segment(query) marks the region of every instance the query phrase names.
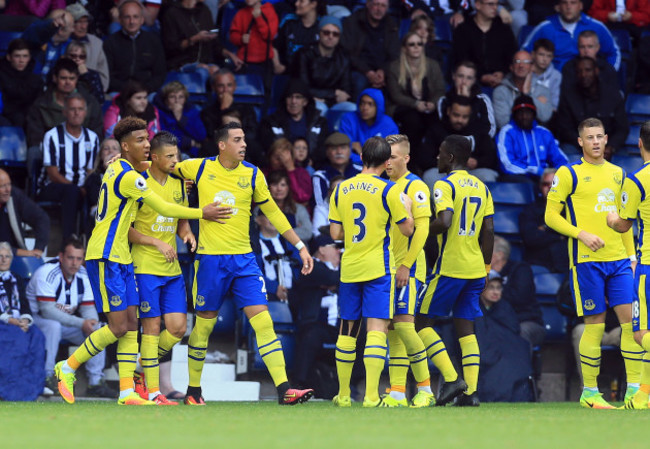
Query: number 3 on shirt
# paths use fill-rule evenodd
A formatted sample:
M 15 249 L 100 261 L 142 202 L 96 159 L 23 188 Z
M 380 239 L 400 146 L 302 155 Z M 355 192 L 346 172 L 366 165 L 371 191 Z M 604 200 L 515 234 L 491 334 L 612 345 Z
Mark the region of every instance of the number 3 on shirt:
M 482 201 L 480 197 L 463 197 L 463 204 L 460 217 L 459 230 L 459 235 L 474 236 L 476 227 L 475 219 L 481 206 Z M 470 217 L 470 213 L 469 209 L 471 204 L 476 204 L 476 207 L 474 211 L 473 216 Z M 468 223 L 471 223 L 469 230 L 467 229 Z
M 366 216 L 366 208 L 364 204 L 358 202 L 352 203 L 352 208 L 359 211 L 359 216 L 354 219 L 354 225 L 359 228 L 359 232 L 352 237 L 352 243 L 357 243 L 361 242 L 364 238 L 366 234 L 366 227 L 363 221 Z

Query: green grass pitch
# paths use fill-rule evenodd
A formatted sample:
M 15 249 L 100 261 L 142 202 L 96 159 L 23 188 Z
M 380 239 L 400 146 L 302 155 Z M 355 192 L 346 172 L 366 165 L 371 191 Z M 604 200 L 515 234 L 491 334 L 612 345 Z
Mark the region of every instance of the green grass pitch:
M 84 449 L 89 448 L 197 449 L 206 447 L 218 449 L 261 448 L 326 448 L 331 449 L 354 448 L 418 449 L 489 448 L 510 449 L 619 448 L 632 449 L 648 447 L 648 427 L 650 411 L 602 410 L 582 409 L 577 403 L 483 404 L 477 409 L 447 407 L 423 409 L 364 409 L 357 403 L 350 409 L 335 408 L 328 402 L 314 402 L 292 407 L 282 407 L 272 402 L 246 403 L 210 403 L 205 407 L 123 407 L 111 402 L 79 402 L 73 405 L 56 402 L 26 403 L 0 403 L 0 448 Z

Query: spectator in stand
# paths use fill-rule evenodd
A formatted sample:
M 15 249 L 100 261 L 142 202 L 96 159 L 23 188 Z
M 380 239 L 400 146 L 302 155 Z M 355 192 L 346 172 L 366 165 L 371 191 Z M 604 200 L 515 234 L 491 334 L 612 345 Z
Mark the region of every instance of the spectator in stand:
M 628 0 L 624 1 L 608 0 L 594 0 L 588 12 L 588 15 L 606 24 L 610 28 L 627 30 L 633 38 L 638 39 L 641 35 L 642 29 L 650 25 L 650 0 Z
M 8 242 L 14 255 L 24 257 L 42 257 L 44 251 L 49 239 L 50 221 L 46 212 L 26 195 L 21 189 L 12 186 L 11 180 L 7 172 L 0 168 L 0 241 Z M 35 239 L 34 250 L 28 250 L 25 243 L 25 233 L 27 225 L 32 229 Z
M 536 108 L 531 97 L 522 95 L 514 101 L 512 109 L 512 118 L 508 124 L 501 128 L 497 140 L 497 147 L 501 169 L 504 175 L 501 180 L 511 182 L 530 182 L 537 186 L 537 181 L 547 167 L 552 166 L 557 168 L 568 163 L 567 157 L 559 148 L 556 139 L 548 129 L 538 124 L 536 120 Z
M 587 57 L 580 57 L 576 65 L 576 83 L 573 87 L 565 85 L 562 89 L 557 116 L 556 135 L 565 153 L 580 154 L 581 152 L 576 145 L 578 137 L 577 126 L 583 120 L 590 117 L 599 118 L 603 123 L 608 136 L 605 152 L 605 157 L 609 160 L 614 152 L 623 146 L 629 130 L 629 125 L 625 109 L 625 102 L 621 93 L 618 89 L 604 83 L 599 77 L 599 70 L 594 59 Z
M 35 16 L 41 18 L 43 18 L 55 10 L 59 10 L 66 7 L 66 0 L 8 0 L 4 14 L 9 15 L 30 16 Z
M 441 49 L 435 44 L 435 28 L 433 20 L 428 15 L 420 14 L 411 20 L 411 22 L 408 32 L 416 32 L 421 37 L 424 44 L 424 52 L 426 56 L 438 62 L 442 66 L 444 59 L 444 55 Z
M 351 145 L 354 152 L 352 159 L 355 163 L 361 163 L 360 155 L 362 147 L 366 140 L 372 137 L 377 136 L 385 137 L 391 134 L 398 134 L 399 130 L 392 118 L 385 114 L 385 100 L 381 90 L 374 88 L 367 88 L 361 92 L 357 105 L 357 110 L 346 113 L 342 118 L 340 124 L 340 131 L 348 136 L 352 143 Z
M 155 134 L 161 130 L 159 113 L 156 107 L 149 103 L 148 98 L 148 92 L 145 85 L 135 80 L 129 80 L 123 87 L 122 91 L 115 97 L 104 115 L 104 128 L 106 136 L 112 136 L 115 125 L 123 118 L 131 116 L 137 117 L 146 121 L 149 138 L 152 139 Z
M 509 65 L 516 50 L 516 42 L 511 29 L 497 16 L 498 0 L 475 0 L 476 14 L 473 18 L 462 23 L 454 30 L 452 53 L 455 63 L 466 60 L 474 62 L 478 69 L 479 82 L 484 86 L 494 88 L 500 84 L 508 70 Z
M 163 86 L 161 93 L 156 95 L 154 99 L 154 107 L 159 111 L 160 123 L 161 129 L 170 132 L 175 135 L 178 140 L 178 146 L 181 152 L 191 157 L 197 157 L 207 137 L 206 130 L 200 118 L 200 110 L 188 102 L 189 94 L 186 87 L 181 83 L 177 81 L 173 81 Z
M 438 63 L 424 55 L 424 42 L 417 32 L 408 32 L 402 40 L 402 46 L 399 59 L 391 63 L 387 76 L 388 104 L 386 109 L 389 116 L 394 117 L 399 127 L 408 137 L 414 152 L 418 152 L 426 130 L 433 125 L 436 115 L 436 108 L 439 100 L 445 93 L 445 84 L 442 72 Z
M 347 52 L 351 60 L 353 89 L 352 96 L 356 99 L 366 87 L 381 89 L 385 87 L 386 79 L 386 71 L 389 63 L 399 57 L 399 27 L 387 13 L 389 4 L 389 0 L 366 0 L 366 6 L 354 12 L 343 21 L 343 35 L 340 43 Z
M 318 170 L 314 174 L 312 178 L 313 184 L 314 203 L 316 207 L 323 204 L 327 200 L 332 179 L 338 176 L 342 176 L 347 179 L 361 172 L 361 166 L 352 162 L 351 159 L 350 138 L 344 134 L 339 132 L 335 132 L 327 137 L 324 144 L 326 151 L 327 162 Z
M 322 0 L 297 0 L 295 3 L 295 14 L 288 14 L 283 18 L 276 39 L 275 37 L 274 46 L 277 50 L 273 60 L 275 73 L 283 73 L 286 71 L 293 76 L 302 76 L 294 62 L 298 51 L 302 48 L 318 43 L 319 39 L 319 33 L 321 26 L 318 19 L 326 15 L 326 1 Z M 339 33 L 343 27 L 339 25 Z
M 26 41 L 19 39 L 14 39 L 9 44 L 6 56 L 0 60 L 0 90 L 3 106 L 2 115 L 8 119 L 12 126 L 24 128 L 28 109 L 43 90 L 43 82 L 40 76 L 32 72 L 31 67 L 33 63 L 31 59 L 31 52 Z
M 489 96 L 483 92 L 477 82 L 477 69 L 475 64 L 470 61 L 461 61 L 455 69 L 452 75 L 452 85 L 450 90 L 443 96 L 439 100 L 437 109 L 439 121 L 442 121 L 443 117 L 446 113 L 450 100 L 455 96 L 463 96 L 471 100 L 472 114 L 470 118 L 470 125 L 480 133 L 487 133 L 491 137 L 495 137 L 497 129 L 492 102 Z
M 309 145 L 306 139 L 301 137 L 294 139 L 292 151 L 293 157 L 296 167 L 301 167 L 305 169 L 311 177 L 315 171 L 312 165 L 312 162 L 310 156 L 310 152 Z
M 295 56 L 298 76 L 309 86 L 309 90 L 316 102 L 316 107 L 320 110 L 322 115 L 332 106 L 343 103 L 339 108 L 346 106 L 355 106 L 349 102 L 352 93 L 351 70 L 351 60 L 339 44 L 342 27 L 340 19 L 325 15 L 319 22 L 319 38 L 317 42 L 306 46 L 300 49 Z
M 268 71 L 267 63 L 271 64 L 274 56 L 273 39 L 278 31 L 278 17 L 271 3 L 264 3 L 260 0 L 245 0 L 245 6 L 237 12 L 232 21 L 230 32 L 230 41 L 238 48 L 237 55 L 246 65 L 246 72 L 268 75 L 272 72 Z
M 541 38 L 547 38 L 555 44 L 554 64 L 555 68 L 561 71 L 565 63 L 578 54 L 577 38 L 583 30 L 594 30 L 598 35 L 601 46 L 601 51 L 608 61 L 617 71 L 620 67 L 621 59 L 621 53 L 610 32 L 603 23 L 582 13 L 583 5 L 580 0 L 559 0 L 556 9 L 558 13 L 541 22 L 529 35 L 522 47 L 527 51 L 532 51 L 534 42 Z
M 42 145 L 43 155 L 43 168 L 40 178 L 38 196 L 39 200 L 60 202 L 60 207 L 63 239 L 65 240 L 75 233 L 78 215 L 81 211 L 81 201 L 84 193 L 83 186 L 87 175 L 92 169 L 96 157 L 99 151 L 99 139 L 93 131 L 82 127 L 87 111 L 85 99 L 79 93 L 74 93 L 65 98 L 64 113 L 65 121 L 48 131 L 44 136 Z
M 419 164 L 414 166 L 412 170 L 417 169 L 425 171 L 422 177 L 423 181 L 431 188 L 437 180 L 441 179 L 446 175 L 439 172 L 436 164 L 439 147 L 446 137 L 452 134 L 466 135 L 470 142 L 472 151 L 467 163 L 469 173 L 479 178 L 484 182 L 493 182 L 497 180 L 498 176 L 497 168 L 498 160 L 495 148 L 494 141 L 487 132 L 481 132 L 470 121 L 472 114 L 472 102 L 470 98 L 463 96 L 453 96 L 449 100 L 449 105 L 440 123 L 431 128 L 425 137 L 423 148 L 429 148 L 430 152 L 428 156 L 423 155 Z
M 247 145 L 246 160 L 256 165 L 260 165 L 263 159 L 264 152 L 257 141 L 257 129 L 259 125 L 254 107 L 250 104 L 235 102 L 234 95 L 237 86 L 234 73 L 225 67 L 213 74 L 211 81 L 212 89 L 215 95 L 215 100 L 208 104 L 200 113 L 201 119 L 206 129 L 208 142 L 202 147 L 201 157 L 209 157 L 218 154 L 214 138 L 215 131 L 230 120 L 224 122 L 224 117 L 236 112 L 240 122 L 246 134 Z
M 108 37 L 104 42 L 103 47 L 108 62 L 110 77 L 109 92 L 121 92 L 128 80 L 137 80 L 145 86 L 147 91 L 156 92 L 162 85 L 166 75 L 166 66 L 164 50 L 159 36 L 151 32 L 142 29 L 145 19 L 143 5 L 137 0 L 125 0 L 119 6 L 119 20 L 122 28 Z
M 559 104 L 560 89 L 562 81 L 562 75 L 552 64 L 555 48 L 553 42 L 545 38 L 541 38 L 534 43 L 532 55 L 532 76 L 531 85 L 539 84 L 547 88 L 550 93 L 550 102 L 554 111 L 556 111 Z
M 110 160 L 115 156 L 120 154 L 120 147 L 118 141 L 113 138 L 107 138 L 102 141 L 99 148 L 99 154 L 96 156 L 93 171 L 87 175 L 83 185 L 86 192 L 86 199 L 89 213 L 88 214 L 89 218 L 95 216 L 99 194 L 103 176 Z M 94 224 L 94 218 L 92 223 L 91 228 Z
M 35 63 L 34 68 L 34 73 L 40 74 L 46 83 L 50 78 L 50 72 L 57 61 L 64 53 L 70 41 L 70 37 L 72 33 L 74 21 L 72 14 L 64 10 L 55 10 L 50 14 L 50 18 L 33 22 L 23 33 L 22 38 L 30 44 Z
M 308 87 L 301 79 L 291 79 L 289 82 L 276 112 L 264 118 L 259 126 L 258 138 L 262 148 L 268 148 L 275 139 L 283 137 L 293 140 L 299 137 L 306 137 L 311 151 L 316 151 L 321 148 L 328 133 L 328 127 L 326 119 L 320 115 L 316 108 Z M 320 160 L 317 153 L 313 153 L 315 160 Z
M 530 264 L 544 266 L 552 272 L 561 273 L 567 273 L 569 268 L 568 250 L 566 237 L 549 228 L 546 224 L 544 218 L 546 206 L 546 199 L 554 178 L 556 170 L 555 168 L 546 168 L 541 176 L 539 184 L 539 193 L 535 202 L 528 205 L 524 208 L 519 217 L 520 230 L 525 250 L 524 259 Z
M 78 81 L 97 101 L 101 105 L 104 101 L 104 92 L 99 72 L 88 68 L 86 64 L 87 57 L 86 48 L 81 42 L 75 41 L 71 41 L 68 46 L 64 55 L 67 58 L 75 62 L 79 71 L 79 77 Z
M 312 236 L 312 225 L 309 214 L 305 206 L 295 201 L 290 176 L 285 170 L 278 170 L 269 172 L 268 179 L 269 190 L 272 197 L 284 214 L 302 241 L 309 241 Z
M 402 4 L 406 7 L 410 14 L 411 21 L 423 15 L 427 15 L 431 19 L 435 19 L 441 17 L 448 17 L 452 27 L 455 27 L 464 22 L 464 15 L 470 7 L 470 3 L 462 0 L 435 1 L 427 0 L 402 0 Z
M 204 68 L 212 74 L 219 69 L 218 64 L 222 59 L 229 58 L 238 70 L 244 62 L 218 42 L 218 34 L 214 31 L 216 27 L 213 18 L 203 0 L 183 0 L 177 3 L 170 4 L 163 16 L 161 22 L 161 35 L 167 61 L 167 68 L 171 70 L 188 69 L 188 66 Z
M 343 175 L 337 175 L 332 178 L 326 196 L 322 202 L 314 206 L 312 222 L 312 232 L 314 237 L 321 235 L 329 236 L 329 210 L 330 198 L 336 187 L 339 183 L 345 179 Z
M 86 101 L 87 112 L 83 126 L 93 131 L 99 136 L 103 135 L 102 116 L 101 106 L 93 96 L 82 86 L 78 86 L 79 73 L 77 64 L 72 60 L 62 57 L 55 65 L 52 71 L 52 84 L 33 103 L 27 115 L 26 126 L 26 136 L 28 148 L 40 145 L 46 132 L 50 129 L 55 127 L 64 121 L 63 109 L 65 98 L 71 94 L 77 92 L 83 96 Z
M 84 44 L 87 57 L 85 63 L 88 69 L 97 71 L 100 75 L 102 86 L 102 92 L 107 92 L 109 85 L 109 69 L 107 60 L 103 48 L 103 41 L 96 36 L 88 32 L 89 25 L 92 20 L 92 16 L 90 14 L 81 3 L 74 3 L 67 6 L 66 10 L 71 13 L 74 19 L 73 31 L 71 36 L 72 40 L 78 41 Z
M 525 0 L 500 0 L 499 2 L 498 13 L 504 23 L 510 26 L 515 37 L 517 37 L 522 27 L 528 25 L 528 13 L 524 8 L 525 4 Z
M 503 80 L 501 84 L 494 89 L 493 96 L 493 102 L 497 126 L 501 128 L 507 124 L 511 118 L 511 113 L 515 99 L 522 94 L 531 96 L 537 111 L 537 118 L 541 123 L 545 123 L 549 121 L 553 113 L 553 107 L 551 101 L 551 92 L 547 87 L 540 83 L 533 83 L 533 63 L 532 56 L 527 51 L 519 51 L 514 54 L 510 67 L 510 71 Z
M 499 236 L 494 237 L 494 248 L 491 263 L 492 270 L 499 274 L 503 281 L 503 297 L 513 308 L 517 315 L 520 327 L 520 336 L 529 342 L 531 348 L 540 345 L 543 341 L 545 334 L 545 329 L 541 309 L 536 299 L 533 273 L 529 264 L 522 261 L 513 261 L 509 259 L 511 248 L 507 240 Z
M 291 193 L 294 201 L 299 204 L 307 205 L 312 196 L 312 185 L 311 178 L 306 169 L 296 165 L 293 157 L 292 150 L 293 144 L 287 139 L 283 137 L 273 142 L 268 152 L 268 158 L 269 164 L 265 174 L 269 176 L 276 171 L 284 174 L 288 177 Z
M 3 343 L 0 361 L 0 397 L 5 401 L 16 401 L 35 400 L 42 393 L 54 394 L 52 390 L 44 389 L 44 381 L 46 377 L 43 361 L 45 357 L 45 337 L 37 327 L 32 325 L 34 321 L 25 295 L 24 280 L 14 274 L 10 270 L 13 258 L 12 249 L 9 243 L 3 240 L 0 244 L 0 339 Z
M 575 89 L 576 77 L 576 69 L 577 63 L 580 57 L 586 57 L 594 59 L 597 64 L 599 72 L 599 78 L 606 86 L 616 86 L 619 84 L 618 75 L 616 71 L 603 55 L 599 53 L 600 49 L 598 34 L 591 30 L 586 30 L 581 32 L 578 38 L 578 55 L 566 63 L 562 69 L 562 81 L 561 88 Z

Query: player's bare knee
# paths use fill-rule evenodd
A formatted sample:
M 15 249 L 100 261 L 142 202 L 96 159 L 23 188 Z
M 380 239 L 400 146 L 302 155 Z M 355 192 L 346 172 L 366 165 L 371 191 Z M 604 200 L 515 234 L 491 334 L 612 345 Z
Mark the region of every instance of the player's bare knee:
M 187 326 L 185 321 L 182 323 L 175 323 L 172 325 L 167 327 L 167 329 L 173 336 L 177 338 L 182 338 L 185 334 Z

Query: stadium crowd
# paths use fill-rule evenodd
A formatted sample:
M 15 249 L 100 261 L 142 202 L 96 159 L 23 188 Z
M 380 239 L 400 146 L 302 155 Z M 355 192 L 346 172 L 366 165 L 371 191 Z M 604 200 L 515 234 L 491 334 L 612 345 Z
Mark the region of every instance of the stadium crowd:
M 135 117 L 145 120 L 149 139 L 166 130 L 177 138 L 180 160 L 217 156 L 216 131 L 227 123 L 239 122 L 246 135 L 246 161 L 261 167 L 272 197 L 315 259 L 314 274 L 300 275 L 301 258 L 260 208 L 253 210 L 251 240 L 270 300 L 289 304 L 298 335 L 291 378 L 298 387 L 318 383 L 317 394 L 328 398 L 327 364 L 337 332 L 337 289 L 341 246 L 330 238 L 328 215 L 331 196 L 340 183 L 362 172 L 361 148 L 371 137 L 404 134 L 410 143 L 409 171 L 421 177 L 430 191 L 443 176 L 437 165 L 440 145 L 451 134 L 466 136 L 472 146 L 467 171 L 495 188 L 495 233 L 506 237 L 496 241 L 488 289 L 481 298 L 485 319 L 504 324 L 505 332 L 492 336 L 489 325 L 477 330 L 480 345 L 520 345 L 522 356 L 503 362 L 525 367 L 523 380 L 540 376 L 534 358 L 550 326 L 535 294 L 537 274 L 568 274 L 567 240 L 544 224 L 546 198 L 556 169 L 583 156 L 578 144 L 578 124 L 588 117 L 600 118 L 609 137 L 605 157 L 627 169 L 641 166 L 635 139 L 641 121 L 650 119 L 650 1 L 568 0 L 544 1 L 288 0 L 179 0 L 65 1 L 0 0 L 0 32 L 4 54 L 0 64 L 0 271 L 0 325 L 14 325 L 2 342 L 30 356 L 2 355 L 0 378 L 12 377 L 8 364 L 20 363 L 29 375 L 22 399 L 55 390 L 54 365 L 60 341 L 79 344 L 102 324 L 92 305 L 92 292 L 83 263 L 85 237 L 92 234 L 103 172 L 120 149 L 112 133 L 122 118 Z M 104 351 L 86 365 L 90 396 L 117 396 L 103 381 Z M 483 400 L 528 400 L 535 392 L 497 391 L 485 386 Z M 52 260 L 34 271 L 9 270 L 26 260 L 42 258 L 49 242 Z M 640 98 L 649 117 L 632 119 L 625 107 L 629 95 Z M 12 156 L 8 141 L 16 135 L 25 142 L 26 154 Z M 188 274 L 193 250 L 182 243 L 177 254 Z M 0 398 L 13 399 L 16 390 L 12 382 L 0 382 Z M 50 239 L 50 223 L 60 223 L 60 238 Z M 161 374 L 162 393 L 174 393 L 168 378 Z M 429 239 L 427 255 L 432 266 L 435 242 Z M 196 207 L 198 198 L 189 188 L 189 205 Z M 481 365 L 488 373 L 495 366 Z

